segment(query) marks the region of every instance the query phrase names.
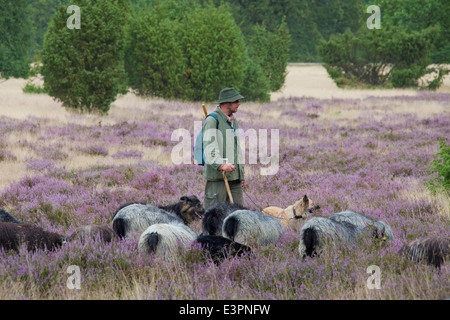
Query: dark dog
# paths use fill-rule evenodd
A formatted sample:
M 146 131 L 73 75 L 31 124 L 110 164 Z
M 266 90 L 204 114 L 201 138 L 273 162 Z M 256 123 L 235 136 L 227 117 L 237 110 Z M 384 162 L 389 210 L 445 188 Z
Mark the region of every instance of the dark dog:
M 52 250 L 57 247 L 62 245 L 64 242 L 64 237 L 56 233 L 46 231 L 39 227 L 26 224 L 20 224 L 8 222 L 0 222 L 0 247 L 2 247 L 6 250 L 18 250 L 23 243 L 26 243 L 28 251 L 32 251 L 36 249 L 43 249 Z
M 239 257 L 246 253 L 251 254 L 251 248 L 245 245 L 238 243 L 226 238 L 219 236 L 204 235 L 200 236 L 196 239 L 196 242 L 200 243 L 203 250 L 209 254 L 214 263 L 218 264 L 225 259 L 229 257 Z
M 19 224 L 23 224 L 24 223 L 20 221 L 15 218 L 10 214 L 4 210 L 2 209 L 0 209 L 0 222 L 10 222 Z
M 180 199 L 181 201 L 177 203 L 165 206 L 159 206 L 159 208 L 174 213 L 183 220 L 183 222 L 187 225 L 197 219 L 202 219 L 205 212 L 205 210 L 200 201 L 195 195 L 190 196 L 182 196 Z
M 202 223 L 202 235 L 211 235 L 222 236 L 222 230 L 223 222 L 227 216 L 235 211 L 245 209 L 244 207 L 226 202 L 218 203 L 207 209 L 204 215 Z

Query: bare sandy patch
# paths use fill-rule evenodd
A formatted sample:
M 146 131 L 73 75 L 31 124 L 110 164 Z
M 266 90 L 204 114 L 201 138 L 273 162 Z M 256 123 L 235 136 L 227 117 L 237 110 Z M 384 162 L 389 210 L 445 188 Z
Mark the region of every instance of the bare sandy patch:
M 309 97 L 323 99 L 343 98 L 362 99 L 372 96 L 377 97 L 384 96 L 388 97 L 397 96 L 416 96 L 418 91 L 410 89 L 344 89 L 338 88 L 325 69 L 321 64 L 315 63 L 293 63 L 288 65 L 286 81 L 284 87 L 279 91 L 271 94 L 271 101 L 276 101 L 281 98 L 298 97 Z M 450 75 L 447 75 L 441 87 L 437 92 L 450 92 Z

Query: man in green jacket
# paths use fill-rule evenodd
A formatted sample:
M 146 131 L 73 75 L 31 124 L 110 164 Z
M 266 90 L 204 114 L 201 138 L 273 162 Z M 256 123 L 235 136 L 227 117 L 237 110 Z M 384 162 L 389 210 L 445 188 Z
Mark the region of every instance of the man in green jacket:
M 219 100 L 215 102 L 220 105 L 213 111 L 217 116 L 218 120 L 211 116 L 206 118 L 203 129 L 203 144 L 205 152 L 205 162 L 203 175 L 206 180 L 204 205 L 206 209 L 218 202 L 230 202 L 223 177 L 222 170 L 226 173 L 227 178 L 234 203 L 243 206 L 243 192 L 242 190 L 245 186 L 244 169 L 239 137 L 238 130 L 238 123 L 234 116 L 240 105 L 240 99 L 245 98 L 233 88 L 226 88 L 220 91 Z

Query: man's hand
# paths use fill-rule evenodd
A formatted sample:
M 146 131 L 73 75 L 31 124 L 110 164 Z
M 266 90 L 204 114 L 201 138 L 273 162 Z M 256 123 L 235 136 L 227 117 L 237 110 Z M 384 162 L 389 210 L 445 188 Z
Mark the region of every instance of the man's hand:
M 229 163 L 225 163 L 220 166 L 219 171 L 231 172 L 235 170 L 236 168 L 235 166 Z

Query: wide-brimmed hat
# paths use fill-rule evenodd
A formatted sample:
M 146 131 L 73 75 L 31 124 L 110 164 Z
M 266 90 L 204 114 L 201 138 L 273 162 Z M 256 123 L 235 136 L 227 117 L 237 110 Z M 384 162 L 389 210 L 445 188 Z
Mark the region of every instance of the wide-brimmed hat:
M 245 97 L 241 95 L 233 88 L 224 88 L 226 89 L 222 89 L 219 96 L 219 100 L 214 103 L 219 104 L 227 102 L 233 102 L 244 98 Z

